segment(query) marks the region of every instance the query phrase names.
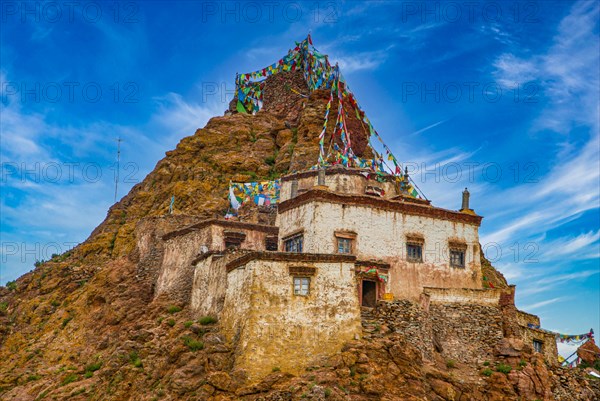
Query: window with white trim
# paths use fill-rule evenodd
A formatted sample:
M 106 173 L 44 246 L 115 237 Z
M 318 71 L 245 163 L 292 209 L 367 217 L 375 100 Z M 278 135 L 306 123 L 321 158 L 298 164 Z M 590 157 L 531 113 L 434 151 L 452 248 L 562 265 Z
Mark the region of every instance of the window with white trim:
M 533 347 L 535 352 L 542 353 L 543 347 L 543 342 L 538 340 L 533 340 Z
M 308 277 L 293 277 L 294 295 L 307 296 L 309 295 L 310 289 L 310 278 Z

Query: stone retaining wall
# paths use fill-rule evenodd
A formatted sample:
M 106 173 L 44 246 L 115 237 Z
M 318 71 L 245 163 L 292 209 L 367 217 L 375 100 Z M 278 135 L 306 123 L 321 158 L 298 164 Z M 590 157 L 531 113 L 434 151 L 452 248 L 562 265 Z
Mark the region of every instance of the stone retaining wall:
M 453 303 L 443 304 L 432 304 L 429 312 L 434 338 L 437 338 L 443 349 L 442 354 L 447 358 L 466 363 L 483 362 L 492 360 L 496 344 L 503 338 L 502 323 L 502 315 L 498 306 L 486 305 Z
M 445 358 L 466 363 L 485 362 L 493 359 L 493 354 L 496 344 L 503 338 L 502 325 L 502 315 L 498 305 L 454 302 L 442 303 L 430 302 L 423 296 L 421 304 L 407 300 L 398 300 L 391 302 L 379 302 L 375 315 L 381 325 L 386 325 L 393 331 L 404 334 L 422 354 L 424 359 L 431 360 L 435 351 L 441 353 Z
M 385 325 L 392 331 L 404 334 L 422 354 L 424 359 L 432 359 L 434 347 L 433 342 L 432 327 L 428 312 L 422 308 L 420 304 L 407 300 L 398 300 L 391 302 L 380 302 L 375 311 L 375 315 L 380 325 Z

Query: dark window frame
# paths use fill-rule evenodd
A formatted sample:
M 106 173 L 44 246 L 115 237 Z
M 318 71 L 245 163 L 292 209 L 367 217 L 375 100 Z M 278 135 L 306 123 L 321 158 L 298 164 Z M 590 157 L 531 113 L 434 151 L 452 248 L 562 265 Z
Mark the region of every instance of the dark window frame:
M 543 351 L 543 345 L 544 345 L 543 341 L 537 339 L 533 339 L 533 346 L 534 352 L 542 353 Z
M 278 251 L 278 238 L 276 237 L 267 236 L 265 239 L 265 250 L 268 251 Z
M 227 231 L 223 231 L 223 238 L 225 249 L 240 249 L 242 244 L 246 238 L 246 232 Z
M 303 233 L 300 233 L 284 238 L 284 251 L 292 253 L 303 253 L 303 247 L 304 237 Z
M 450 266 L 452 267 L 461 268 L 465 268 L 466 264 L 466 249 L 463 249 L 451 248 L 449 252 L 449 258 Z
M 407 242 L 406 247 L 406 257 L 407 261 L 411 262 L 422 263 L 423 261 L 423 243 L 411 242 Z

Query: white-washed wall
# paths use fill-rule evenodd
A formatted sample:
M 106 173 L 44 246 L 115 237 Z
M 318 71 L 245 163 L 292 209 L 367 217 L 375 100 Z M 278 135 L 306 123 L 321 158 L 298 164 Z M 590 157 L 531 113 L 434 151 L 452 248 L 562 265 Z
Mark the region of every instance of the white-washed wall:
M 360 260 L 380 260 L 388 263 L 392 266 L 387 291 L 400 298 L 418 299 L 423 287 L 480 288 L 481 277 L 478 230 L 477 226 L 460 222 L 449 221 L 431 217 L 408 215 L 393 211 L 383 210 L 369 206 L 347 205 L 322 201 L 313 201 L 280 213 L 278 220 L 280 231 L 280 237 L 284 238 L 288 234 L 304 230 L 304 252 L 313 253 L 336 253 L 334 231 L 353 231 L 357 233 L 356 244 L 356 254 Z M 407 235 L 420 234 L 424 237 L 423 252 L 423 263 L 406 262 L 406 249 Z M 465 268 L 450 267 L 448 241 L 463 241 L 467 246 L 465 257 Z
M 379 182 L 375 180 L 368 180 L 365 176 L 358 174 L 342 174 L 343 170 L 336 174 L 327 174 L 325 180 L 325 185 L 332 191 L 337 193 L 361 195 L 365 194 L 366 186 L 375 186 L 384 189 L 385 193 L 384 198 L 391 198 L 398 195 L 395 182 Z M 304 177 L 298 179 L 298 188 L 299 192 L 310 189 L 318 184 L 318 177 L 315 172 L 315 175 Z M 291 198 L 291 180 L 286 180 L 282 182 L 280 196 L 281 202 Z

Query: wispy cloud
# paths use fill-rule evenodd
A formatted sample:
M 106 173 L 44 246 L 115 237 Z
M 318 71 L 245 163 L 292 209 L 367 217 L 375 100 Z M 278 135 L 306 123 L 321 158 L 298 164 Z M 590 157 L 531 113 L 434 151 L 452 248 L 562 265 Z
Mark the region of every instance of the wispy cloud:
M 336 55 L 334 59 L 329 60 L 333 63 L 337 62 L 343 74 L 350 74 L 359 71 L 376 69 L 386 61 L 389 55 L 389 51 L 391 47 L 381 50 L 362 52 L 351 54 L 338 56 Z
M 600 274 L 600 272 L 596 270 L 587 270 L 565 274 L 556 274 L 556 270 L 545 270 L 547 271 L 527 272 L 526 278 L 529 280 L 535 278 L 535 285 L 526 286 L 519 291 L 519 297 L 527 297 L 536 294 L 545 293 L 556 288 L 563 287 L 567 284 L 572 284 L 575 282 L 584 280 L 596 275 Z M 546 276 L 544 278 L 538 278 Z
M 532 311 L 558 302 L 568 299 L 567 297 L 557 297 L 555 298 L 554 298 L 542 301 L 532 304 L 527 305 L 523 308 L 526 310 Z
M 505 53 L 498 57 L 494 63 L 496 81 L 504 87 L 507 88 L 513 88 L 518 85 L 521 86 L 536 79 L 539 75 L 540 71 L 538 66 L 539 60 L 522 59 L 511 53 Z
M 551 104 L 539 117 L 532 128 L 538 131 L 547 129 L 564 134 L 579 124 L 592 124 L 593 132 L 598 134 L 599 122 L 598 90 L 600 79 L 597 72 L 599 68 L 598 38 L 597 33 L 598 19 L 600 12 L 600 3 L 593 1 L 580 1 L 575 3 L 570 12 L 561 22 L 553 44 L 546 53 L 530 55 L 526 57 L 511 53 L 501 54 L 494 63 L 495 69 L 494 75 L 498 82 L 508 87 L 512 87 L 534 81 L 539 82 L 539 88 L 544 91 Z
M 445 120 L 441 120 L 428 126 L 418 130 L 407 135 L 411 136 L 415 136 L 422 133 L 427 131 L 440 125 L 448 121 L 448 119 L 443 119 Z
M 0 283 L 13 279 L 31 269 L 36 259 L 49 258 L 51 253 L 60 253 L 68 249 L 66 244 L 73 244 L 83 241 L 102 220 L 113 201 L 114 177 L 115 138 L 119 136 L 125 139 L 122 145 L 121 181 L 119 185 L 119 197 L 145 176 L 166 150 L 172 149 L 181 138 L 193 134 L 197 128 L 203 127 L 211 116 L 222 114 L 222 102 L 200 104 L 187 100 L 174 92 L 155 98 L 154 110 L 146 124 L 122 125 L 102 121 L 78 122 L 73 118 L 69 119 L 71 125 L 64 125 L 44 112 L 34 112 L 24 109 L 18 101 L 5 101 L 0 104 L 1 123 L 2 195 L 0 201 L 3 247 L 10 243 L 11 253 L 3 252 Z

